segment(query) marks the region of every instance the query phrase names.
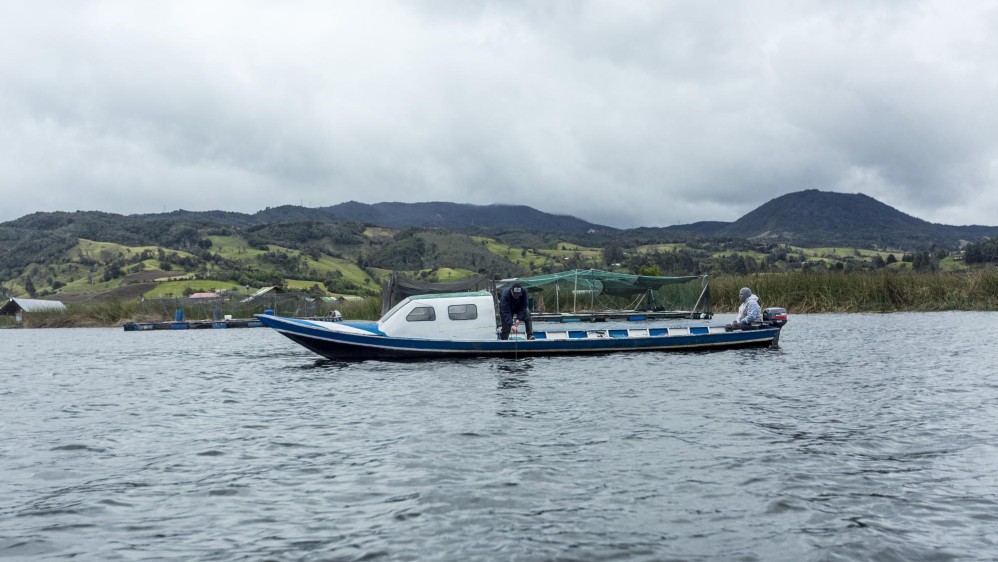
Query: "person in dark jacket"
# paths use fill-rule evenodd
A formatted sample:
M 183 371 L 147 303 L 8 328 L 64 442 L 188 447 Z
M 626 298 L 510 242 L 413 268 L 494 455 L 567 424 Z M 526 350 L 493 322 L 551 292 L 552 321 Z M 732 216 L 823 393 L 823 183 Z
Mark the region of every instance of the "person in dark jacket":
M 532 327 L 532 323 L 527 292 L 520 283 L 516 283 L 503 291 L 500 298 L 499 307 L 500 316 L 502 325 L 500 335 L 500 340 L 507 340 L 512 329 L 518 326 L 521 321 L 524 323 L 527 339 L 534 339 Z

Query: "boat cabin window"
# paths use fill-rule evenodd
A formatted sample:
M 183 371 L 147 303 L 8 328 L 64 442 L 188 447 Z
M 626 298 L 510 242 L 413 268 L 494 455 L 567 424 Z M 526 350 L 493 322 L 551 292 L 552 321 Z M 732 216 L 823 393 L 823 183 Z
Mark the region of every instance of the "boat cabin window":
M 448 315 L 451 320 L 472 320 L 477 319 L 477 306 L 474 304 L 462 304 L 460 305 L 452 305 L 448 306 Z
M 435 321 L 435 312 L 433 307 L 427 306 L 421 306 L 413 309 L 407 314 L 406 320 L 411 322 L 420 321 Z

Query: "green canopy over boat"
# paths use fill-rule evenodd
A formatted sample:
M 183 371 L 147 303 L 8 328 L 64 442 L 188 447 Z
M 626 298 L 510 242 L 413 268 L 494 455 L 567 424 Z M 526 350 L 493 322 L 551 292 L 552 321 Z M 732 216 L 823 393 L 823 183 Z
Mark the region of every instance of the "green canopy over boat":
M 561 311 L 565 309 L 577 312 L 580 306 L 589 311 L 604 310 L 619 310 L 672 311 L 684 316 L 701 315 L 712 316 L 708 275 L 671 277 L 638 275 L 589 269 L 567 271 L 544 275 L 501 280 L 496 282 L 497 292 L 515 283 L 519 283 L 530 291 L 536 309 Z

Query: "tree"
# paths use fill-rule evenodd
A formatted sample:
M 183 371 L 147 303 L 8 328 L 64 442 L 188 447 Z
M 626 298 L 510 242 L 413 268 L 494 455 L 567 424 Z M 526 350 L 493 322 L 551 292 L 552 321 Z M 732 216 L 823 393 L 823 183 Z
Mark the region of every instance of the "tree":
M 31 278 L 27 277 L 25 281 L 24 287 L 27 294 L 31 297 L 35 297 L 37 293 L 36 288 Z
M 986 239 L 978 243 L 968 243 L 965 248 L 964 261 L 969 264 L 978 263 L 991 263 L 998 262 L 998 240 L 994 239 Z
M 745 275 L 749 273 L 749 267 L 747 262 L 743 256 L 738 255 L 734 255 L 731 257 L 732 267 L 734 272 L 740 275 Z
M 938 264 L 927 251 L 922 251 L 914 254 L 912 258 L 912 268 L 916 271 L 934 271 L 938 269 Z
M 616 263 L 620 263 L 624 261 L 624 254 L 623 250 L 618 244 L 610 243 L 603 249 L 603 263 L 606 265 L 612 265 Z
M 119 277 L 122 276 L 122 272 L 120 264 L 117 262 L 113 262 L 106 267 L 104 273 L 103 278 L 105 282 L 106 282 Z

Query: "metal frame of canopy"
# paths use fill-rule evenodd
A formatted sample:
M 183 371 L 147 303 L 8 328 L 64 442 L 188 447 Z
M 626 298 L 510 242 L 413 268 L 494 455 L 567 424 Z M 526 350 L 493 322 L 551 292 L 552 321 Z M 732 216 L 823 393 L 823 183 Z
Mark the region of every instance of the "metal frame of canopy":
M 673 277 L 635 275 L 591 269 L 587 270 L 575 270 L 539 276 L 506 279 L 495 282 L 497 293 L 506 287 L 518 282 L 534 294 L 547 287 L 554 286 L 555 316 L 572 315 L 617 314 L 636 311 L 648 299 L 646 311 L 650 308 L 663 316 L 709 318 L 713 316 L 710 296 L 709 279 L 708 275 Z M 669 285 L 689 284 L 700 280 L 700 288 L 694 305 L 687 310 L 662 311 L 655 292 Z M 562 285 L 568 285 L 572 300 L 571 312 L 562 312 Z M 618 302 L 612 302 L 603 297 L 623 297 L 634 296 L 628 305 L 623 306 Z M 580 311 L 579 298 L 582 294 L 589 297 L 589 308 Z

